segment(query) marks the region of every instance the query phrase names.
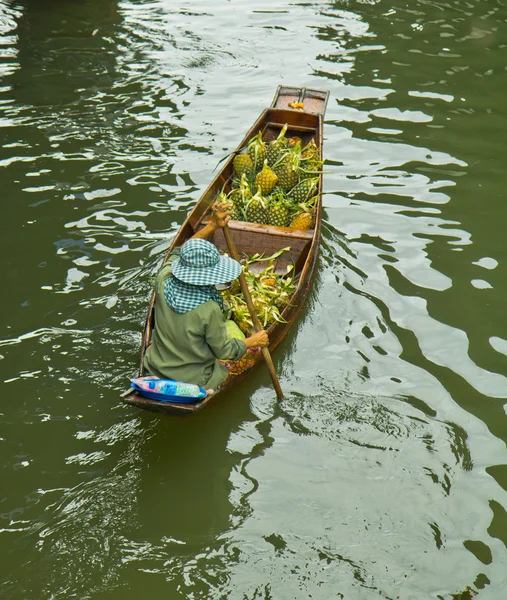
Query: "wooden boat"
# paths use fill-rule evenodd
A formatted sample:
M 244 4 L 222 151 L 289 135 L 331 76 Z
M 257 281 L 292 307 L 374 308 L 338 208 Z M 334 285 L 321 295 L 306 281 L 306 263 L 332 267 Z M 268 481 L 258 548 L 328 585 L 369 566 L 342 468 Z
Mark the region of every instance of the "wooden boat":
M 284 125 L 288 124 L 287 136 L 298 135 L 306 145 L 313 137 L 322 154 L 323 136 L 323 118 L 327 104 L 329 92 L 302 88 L 292 88 L 279 86 L 271 107 L 263 111 L 202 196 L 175 237 L 165 257 L 164 263 L 173 249 L 181 245 L 204 226 L 211 205 L 225 185 L 231 182 L 233 157 L 242 150 L 250 139 L 261 131 L 266 142 L 275 139 Z M 258 252 L 270 255 L 280 249 L 290 247 L 289 251 L 282 254 L 276 265 L 276 272 L 285 272 L 288 264 L 294 264 L 297 278 L 297 287 L 289 305 L 283 310 L 282 315 L 285 322 L 273 324 L 268 330 L 270 342 L 269 348 L 272 352 L 281 342 L 296 319 L 309 292 L 317 258 L 322 216 L 322 177 L 319 185 L 315 227 L 311 230 L 298 230 L 290 228 L 230 220 L 229 227 L 238 252 L 251 255 Z M 163 402 L 144 398 L 132 390 L 122 396 L 124 402 L 144 409 L 166 413 L 189 414 L 197 411 L 224 394 L 251 374 L 263 361 L 260 357 L 253 366 L 241 374 L 228 379 L 214 394 L 194 404 Z M 155 295 L 153 291 L 143 333 L 141 350 L 140 377 L 143 373 L 143 361 L 145 352 L 151 342 L 156 314 Z M 217 230 L 211 240 L 222 252 L 227 250 L 222 230 Z M 291 108 L 291 104 L 303 102 L 304 109 Z

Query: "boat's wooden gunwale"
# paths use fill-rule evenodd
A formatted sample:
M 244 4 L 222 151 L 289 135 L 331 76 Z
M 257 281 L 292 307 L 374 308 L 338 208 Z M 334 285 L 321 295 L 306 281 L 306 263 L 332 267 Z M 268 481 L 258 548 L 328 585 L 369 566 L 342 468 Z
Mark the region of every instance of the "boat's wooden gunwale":
M 230 177 L 234 156 L 244 148 L 249 140 L 260 130 L 264 132 L 270 127 L 281 128 L 287 122 L 291 131 L 307 131 L 317 137 L 316 141 L 322 153 L 323 139 L 323 116 L 284 109 L 271 108 L 265 110 L 249 130 L 236 149 L 226 161 L 221 171 L 209 185 L 177 233 L 164 258 L 164 263 L 175 247 L 179 246 L 198 230 L 202 225 L 211 204 L 219 191 Z M 295 238 L 308 239 L 309 247 L 304 265 L 299 275 L 298 285 L 289 305 L 281 313 L 286 322 L 273 324 L 268 330 L 270 341 L 269 347 L 271 352 L 279 345 L 299 315 L 311 286 L 311 282 L 317 258 L 322 216 L 322 175 L 319 182 L 316 221 L 315 227 L 312 232 L 250 223 L 234 222 L 233 227 L 240 231 L 261 231 L 269 235 L 286 235 L 288 239 Z M 133 392 L 124 396 L 123 400 L 127 403 L 152 411 L 174 414 L 187 415 L 198 411 L 249 376 L 263 361 L 259 360 L 250 369 L 235 377 L 211 396 L 196 404 L 172 403 L 160 402 L 144 398 Z M 155 292 L 153 289 L 150 300 L 148 315 L 143 332 L 139 372 L 143 373 L 143 360 L 145 352 L 151 340 L 155 301 Z M 313 122 L 313 127 L 308 126 Z

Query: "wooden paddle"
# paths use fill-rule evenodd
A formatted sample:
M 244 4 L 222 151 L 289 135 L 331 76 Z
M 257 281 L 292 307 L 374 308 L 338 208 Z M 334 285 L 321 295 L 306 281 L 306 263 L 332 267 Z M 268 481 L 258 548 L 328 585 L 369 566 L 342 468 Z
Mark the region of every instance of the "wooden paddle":
M 243 272 L 240 273 L 239 280 L 242 291 L 256 331 L 261 331 L 262 328 L 257 316 L 245 276 Z M 285 399 L 278 379 L 270 353 L 267 347 L 263 347 L 261 351 L 271 377 L 279 400 Z M 230 254 L 233 259 L 240 262 L 240 259 L 229 228 L 227 224 L 222 228 L 228 248 Z

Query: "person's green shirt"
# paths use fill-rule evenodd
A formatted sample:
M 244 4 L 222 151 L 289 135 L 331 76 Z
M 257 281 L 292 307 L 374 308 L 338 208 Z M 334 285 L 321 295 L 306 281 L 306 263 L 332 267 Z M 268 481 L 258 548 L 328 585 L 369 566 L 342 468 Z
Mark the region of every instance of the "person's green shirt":
M 228 371 L 219 359 L 237 360 L 245 354 L 247 347 L 244 341 L 228 338 L 224 318 L 218 302 L 210 300 L 183 314 L 178 314 L 169 307 L 165 299 L 163 289 L 165 280 L 171 276 L 171 263 L 179 256 L 179 249 L 176 248 L 158 274 L 156 280 L 155 326 L 152 341 L 144 356 L 144 366 L 150 375 L 196 384 L 206 389 L 216 389 L 228 375 Z

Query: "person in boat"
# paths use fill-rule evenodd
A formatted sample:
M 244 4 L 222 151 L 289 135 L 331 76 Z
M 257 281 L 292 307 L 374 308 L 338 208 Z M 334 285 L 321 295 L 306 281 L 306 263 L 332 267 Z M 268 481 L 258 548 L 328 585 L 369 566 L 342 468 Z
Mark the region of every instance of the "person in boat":
M 215 286 L 233 281 L 240 275 L 242 266 L 230 257 L 221 256 L 215 245 L 207 240 L 217 228 L 225 226 L 230 218 L 230 210 L 221 202 L 214 206 L 210 222 L 179 248 L 175 248 L 158 274 L 156 280 L 155 326 L 152 341 L 145 354 L 144 366 L 150 375 L 196 384 L 210 392 L 217 389 L 230 373 L 220 360 L 238 360 L 249 350 L 266 346 L 269 342 L 267 332 L 260 331 L 243 340 L 229 339 L 224 319 L 222 299 Z

